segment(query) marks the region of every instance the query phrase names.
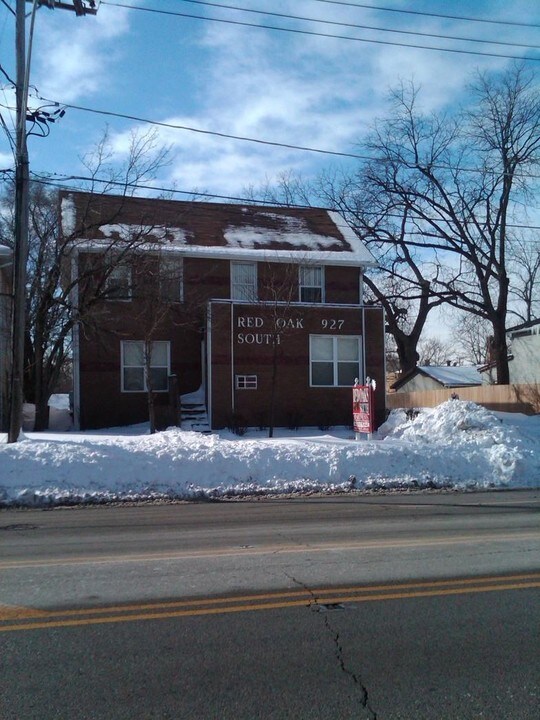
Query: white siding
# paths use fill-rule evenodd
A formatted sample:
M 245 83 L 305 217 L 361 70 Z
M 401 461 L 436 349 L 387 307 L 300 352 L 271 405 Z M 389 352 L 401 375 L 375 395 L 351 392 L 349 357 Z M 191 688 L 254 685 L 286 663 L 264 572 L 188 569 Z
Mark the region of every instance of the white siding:
M 514 358 L 510 362 L 509 366 L 510 370 L 510 382 L 513 384 L 521 384 L 540 383 L 540 334 L 538 334 L 538 328 L 534 328 L 535 333 L 528 336 L 513 338 L 511 345 L 511 352 Z

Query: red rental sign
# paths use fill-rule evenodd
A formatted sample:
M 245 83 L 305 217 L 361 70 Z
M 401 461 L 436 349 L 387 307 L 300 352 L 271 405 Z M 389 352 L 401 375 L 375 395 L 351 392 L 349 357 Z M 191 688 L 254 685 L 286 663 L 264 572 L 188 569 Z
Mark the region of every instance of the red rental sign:
M 353 385 L 353 428 L 355 433 L 365 433 L 369 434 L 373 433 L 374 420 L 373 403 L 373 397 L 374 393 L 372 385 Z

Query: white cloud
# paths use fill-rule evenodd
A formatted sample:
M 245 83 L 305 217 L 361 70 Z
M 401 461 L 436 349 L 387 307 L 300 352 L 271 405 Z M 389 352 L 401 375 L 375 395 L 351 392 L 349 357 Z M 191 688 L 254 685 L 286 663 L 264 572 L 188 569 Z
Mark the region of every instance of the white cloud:
M 103 5 L 96 18 L 74 18 L 71 13 L 40 13 L 34 80 L 43 95 L 73 102 L 88 95 L 101 99 L 105 107 L 122 112 L 227 134 L 350 153 L 358 151 L 356 143 L 366 134 L 375 118 L 388 112 L 385 103 L 389 88 L 411 79 L 421 86 L 423 107 L 431 111 L 454 106 L 463 99 L 467 77 L 475 67 L 492 68 L 505 64 L 504 60 L 421 50 L 206 22 L 186 23 L 152 18 L 151 30 L 147 14 Z M 305 175 L 316 174 L 320 167 L 340 162 L 336 158 L 187 132 L 161 129 L 160 138 L 173 145 L 177 158 L 168 178 L 187 190 L 197 186 L 225 194 L 239 194 L 242 189 L 292 169 Z M 445 21 L 330 4 L 284 0 L 271 8 L 279 12 L 380 27 L 413 29 L 429 33 L 467 34 L 481 38 L 496 37 L 497 26 L 457 24 Z M 406 43 L 429 44 L 427 39 L 253 15 L 242 16 L 249 22 Z M 128 144 L 127 124 L 111 120 L 115 152 L 125 158 Z M 524 0 L 513 0 L 511 7 L 501 6 L 501 14 L 531 21 Z M 136 71 L 137 83 L 130 84 L 122 107 L 119 90 Z M 197 11 L 216 17 L 242 17 L 214 8 Z M 474 13 L 495 16 L 496 9 L 481 2 Z M 504 39 L 526 36 L 525 32 L 508 28 Z M 125 57 L 137 47 L 138 70 Z M 145 72 L 146 59 L 151 57 L 157 77 Z M 139 22 L 139 34 L 127 32 Z M 92 131 L 101 124 L 94 116 Z M 442 45 L 444 41 L 432 40 L 433 45 Z
M 59 99 L 65 102 L 72 102 L 81 96 L 97 93 L 114 76 L 110 68 L 120 59 L 120 51 L 115 51 L 111 40 L 117 41 L 129 31 L 129 12 L 123 8 L 107 7 L 107 12 L 93 16 L 76 17 L 74 13 L 55 11 L 49 14 L 42 10 L 36 24 L 35 41 L 36 45 L 33 56 L 33 81 L 38 87 L 41 94 L 52 99 Z
M 385 101 L 389 89 L 401 79 L 412 79 L 422 87 L 423 106 L 428 110 L 439 109 L 461 99 L 467 77 L 476 66 L 491 67 L 505 61 L 358 42 L 273 32 L 209 23 L 202 42 L 209 58 L 200 87 L 201 109 L 185 124 L 230 134 L 348 153 L 355 152 L 357 142 L 369 129 L 375 117 L 387 112 Z M 236 193 L 243 187 L 260 183 L 264 176 L 274 176 L 291 168 L 312 172 L 325 161 L 323 156 L 239 143 L 231 144 L 226 141 L 176 132 L 167 136 L 178 149 L 178 165 L 173 173 L 180 184 L 192 178 L 222 192 L 225 188 Z M 318 32 L 374 37 L 373 33 L 304 22 L 301 27 Z M 280 4 L 280 11 L 314 16 L 314 5 L 297 3 Z M 414 25 L 425 32 L 434 32 L 440 23 L 429 19 Z M 340 8 L 339 17 L 344 22 L 358 22 L 358 13 Z M 333 18 L 335 8 L 320 3 L 318 17 Z M 407 36 L 382 36 L 398 42 L 420 42 Z M 278 24 L 277 20 L 250 16 L 248 21 Z M 363 23 L 382 25 L 369 12 Z M 327 156 L 327 164 L 336 163 L 335 157 Z
M 5 169 L 13 167 L 14 161 L 13 154 L 5 152 L 0 152 L 0 169 Z

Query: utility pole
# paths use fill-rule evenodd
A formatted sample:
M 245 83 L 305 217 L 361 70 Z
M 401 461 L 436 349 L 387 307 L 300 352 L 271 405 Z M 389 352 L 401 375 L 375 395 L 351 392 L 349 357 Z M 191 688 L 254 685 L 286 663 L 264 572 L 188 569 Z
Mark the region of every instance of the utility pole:
M 17 111 L 16 124 L 15 187 L 15 238 L 13 284 L 12 337 L 12 357 L 10 403 L 10 419 L 8 433 L 8 442 L 12 443 L 17 441 L 22 423 L 24 352 L 26 286 L 26 263 L 28 248 L 28 205 L 29 165 L 26 138 L 26 100 L 24 96 L 24 83 L 26 72 L 25 0 L 17 0 L 16 11 L 16 103 Z
M 16 139 L 15 162 L 15 237 L 13 277 L 12 344 L 12 357 L 8 438 L 8 444 L 18 441 L 22 425 L 24 370 L 24 351 L 26 320 L 26 266 L 28 251 L 29 184 L 29 160 L 27 146 L 26 121 L 33 25 L 36 11 L 40 6 L 72 10 L 78 15 L 96 14 L 98 2 L 94 0 L 72 0 L 72 2 L 51 0 L 16 0 Z M 25 14 L 26 2 L 32 2 L 32 22 L 28 56 L 26 50 L 26 31 Z

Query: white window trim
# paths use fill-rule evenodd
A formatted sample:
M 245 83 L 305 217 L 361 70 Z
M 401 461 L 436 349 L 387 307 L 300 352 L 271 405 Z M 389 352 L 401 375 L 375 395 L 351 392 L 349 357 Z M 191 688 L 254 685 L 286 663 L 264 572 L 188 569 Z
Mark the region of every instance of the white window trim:
M 357 378 L 362 376 L 362 335 L 337 335 L 309 334 L 309 377 L 310 387 L 325 388 L 330 388 L 349 387 L 349 385 L 341 385 L 337 384 L 338 374 L 338 367 L 339 363 L 337 351 L 337 341 L 341 339 L 353 339 L 357 341 L 358 345 L 358 371 Z M 333 356 L 332 360 L 333 368 L 333 383 L 328 385 L 314 385 L 312 378 L 312 369 L 313 365 L 312 352 L 312 338 L 329 338 L 333 340 Z
M 258 389 L 258 376 L 255 374 L 246 375 L 242 374 L 235 375 L 235 386 L 237 390 L 254 390 Z
M 298 294 L 299 302 L 306 302 L 306 303 L 319 305 L 325 303 L 325 265 L 299 265 L 298 270 Z M 302 272 L 303 268 L 320 268 L 321 272 L 321 286 L 309 285 L 304 285 L 302 282 Z M 311 302 L 302 300 L 302 289 L 312 289 L 314 288 L 321 290 L 321 298 L 320 302 Z
M 145 341 L 141 340 L 127 340 L 125 341 L 121 341 L 121 364 L 120 369 L 121 391 L 123 393 L 129 394 L 138 393 L 147 393 L 148 391 L 144 369 L 144 366 L 129 366 L 132 367 L 143 367 L 143 389 L 137 390 L 124 389 L 124 343 L 140 343 L 144 344 Z M 167 376 L 170 376 L 171 372 L 171 357 L 170 348 L 171 344 L 170 341 L 161 341 L 152 341 L 152 343 L 157 342 L 165 342 L 167 346 Z M 168 392 L 168 388 L 163 390 L 155 390 L 154 393 L 164 393 Z M 152 367 L 166 367 L 161 365 L 160 365 Z
M 257 262 L 247 261 L 230 261 L 230 295 L 232 300 L 236 300 L 240 302 L 258 302 L 258 266 Z M 235 285 L 233 276 L 234 272 L 233 268 L 240 265 L 248 265 L 254 268 L 254 276 L 253 297 L 247 300 L 235 297 L 234 289 Z

